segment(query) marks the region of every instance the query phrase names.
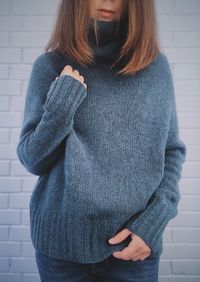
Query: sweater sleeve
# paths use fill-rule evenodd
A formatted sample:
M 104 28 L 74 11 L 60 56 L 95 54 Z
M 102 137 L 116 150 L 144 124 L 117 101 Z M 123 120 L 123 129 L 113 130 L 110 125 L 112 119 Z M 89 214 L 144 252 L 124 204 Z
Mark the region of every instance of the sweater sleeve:
M 176 105 L 173 80 L 168 61 L 167 62 L 167 68 L 169 76 L 169 83 L 171 99 L 170 121 L 165 149 L 165 160 L 163 176 L 158 186 L 150 198 L 145 209 L 140 212 L 125 224 L 128 229 L 144 240 L 151 249 L 154 256 L 157 253 L 162 242 L 162 234 L 169 221 L 175 217 L 178 213 L 178 204 L 181 197 L 180 194 L 178 183 L 181 177 L 182 165 L 186 157 L 186 146 L 180 138 L 179 135 L 179 127 L 178 123 Z
M 87 92 L 83 84 L 72 76 L 64 75 L 55 80 L 57 74 L 53 69 L 50 61 L 45 54 L 41 54 L 34 62 L 28 84 L 26 95 L 24 113 L 22 127 L 16 151 L 20 161 L 29 172 L 36 175 L 40 175 L 44 173 L 53 166 L 63 152 L 66 140 L 68 137 L 73 127 L 73 117 L 77 108 L 86 96 Z

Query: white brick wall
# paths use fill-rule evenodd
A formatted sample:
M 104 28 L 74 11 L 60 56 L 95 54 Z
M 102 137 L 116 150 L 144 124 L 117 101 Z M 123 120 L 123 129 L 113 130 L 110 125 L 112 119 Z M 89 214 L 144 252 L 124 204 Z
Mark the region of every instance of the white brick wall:
M 36 265 L 33 248 L 31 243 L 29 229 L 29 216 L 28 205 L 34 182 L 38 179 L 26 171 L 19 162 L 15 151 L 21 125 L 27 84 L 31 69 L 31 65 L 36 57 L 41 53 L 49 37 L 57 7 L 58 1 L 52 0 L 0 0 L 0 282 L 33 282 L 40 281 Z M 183 176 L 180 182 L 180 189 L 182 196 L 182 200 L 179 205 L 179 214 L 168 226 L 164 234 L 164 250 L 160 263 L 159 282 L 195 282 L 200 281 L 200 143 L 200 29 L 200 0 L 157 0 L 158 23 L 161 46 L 169 59 L 174 77 L 181 137 L 185 141 L 188 151 L 186 162 L 183 167 Z

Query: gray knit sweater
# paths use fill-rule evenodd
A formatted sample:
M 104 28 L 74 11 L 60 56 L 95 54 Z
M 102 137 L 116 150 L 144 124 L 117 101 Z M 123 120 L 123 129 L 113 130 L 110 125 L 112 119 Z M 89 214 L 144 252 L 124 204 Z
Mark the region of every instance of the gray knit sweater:
M 109 244 L 108 239 L 124 228 L 128 228 L 143 239 L 152 250 L 151 256 L 161 254 L 163 249 L 162 235 L 170 219 L 174 218 L 178 212 L 177 207 L 180 197 L 178 184 L 186 154 L 186 147 L 179 135 L 173 80 L 168 59 L 164 53 L 160 52 L 152 63 L 134 75 L 116 76 L 116 69 L 110 69 L 110 64 L 116 56 L 121 38 L 114 35 L 116 23 L 99 21 L 98 26 L 100 33 L 100 44 L 96 47 L 91 27 L 89 41 L 93 49 L 96 60 L 94 64 L 87 68 L 80 65 L 65 55 L 56 56 L 51 52 L 40 54 L 34 62 L 27 89 L 23 122 L 17 152 L 19 160 L 30 173 L 39 176 L 32 193 L 30 203 L 30 222 L 31 238 L 35 249 L 52 257 L 84 263 L 99 262 L 114 252 L 127 246 L 130 238 L 116 245 Z M 82 83 L 71 76 L 65 75 L 55 79 L 68 63 L 83 75 L 88 86 L 87 91 Z

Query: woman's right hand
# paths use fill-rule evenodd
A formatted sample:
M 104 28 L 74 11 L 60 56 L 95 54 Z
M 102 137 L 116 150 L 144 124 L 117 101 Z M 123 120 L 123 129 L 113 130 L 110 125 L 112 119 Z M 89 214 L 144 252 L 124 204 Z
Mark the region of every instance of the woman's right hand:
M 87 89 L 87 85 L 84 82 L 84 77 L 81 75 L 80 75 L 79 71 L 75 69 L 74 71 L 72 67 L 73 66 L 67 65 L 66 65 L 62 71 L 60 75 L 60 76 L 65 75 L 68 75 L 73 77 L 78 80 L 83 84 L 86 89 Z M 55 78 L 57 79 L 59 78 L 59 76 L 57 77 Z

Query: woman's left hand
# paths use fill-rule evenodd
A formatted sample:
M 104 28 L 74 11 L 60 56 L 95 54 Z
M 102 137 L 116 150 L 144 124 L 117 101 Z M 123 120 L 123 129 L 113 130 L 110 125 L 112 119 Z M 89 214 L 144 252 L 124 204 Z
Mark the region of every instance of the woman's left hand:
M 113 253 L 113 256 L 120 259 L 128 260 L 132 260 L 134 261 L 139 260 L 143 260 L 151 254 L 151 249 L 141 238 L 129 230 L 129 229 L 126 228 L 122 230 L 113 237 L 111 242 L 109 238 L 109 243 L 111 244 L 115 244 L 119 243 L 125 239 L 127 238 L 130 234 L 132 239 L 128 246 L 123 249 L 122 251 L 118 251 Z

